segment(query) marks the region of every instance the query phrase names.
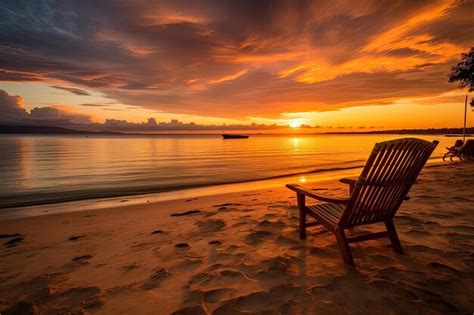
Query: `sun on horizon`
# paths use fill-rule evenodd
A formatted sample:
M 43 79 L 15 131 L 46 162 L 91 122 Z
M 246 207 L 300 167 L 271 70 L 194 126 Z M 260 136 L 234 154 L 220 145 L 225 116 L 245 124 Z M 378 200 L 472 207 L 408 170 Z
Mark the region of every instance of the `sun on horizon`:
M 303 123 L 302 122 L 301 120 L 294 120 L 290 122 L 289 125 L 291 128 L 296 129 L 301 127 Z

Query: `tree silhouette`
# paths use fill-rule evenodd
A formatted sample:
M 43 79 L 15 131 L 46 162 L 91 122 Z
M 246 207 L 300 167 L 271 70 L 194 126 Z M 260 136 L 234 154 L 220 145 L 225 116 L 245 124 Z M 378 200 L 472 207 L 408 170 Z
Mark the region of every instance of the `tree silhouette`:
M 474 46 L 466 53 L 462 53 L 460 62 L 452 67 L 449 76 L 449 82 L 458 82 L 458 88 L 463 88 L 468 87 L 468 91 L 470 92 L 474 91 Z M 471 107 L 474 107 L 474 99 L 472 99 L 470 103 Z
M 474 46 L 470 51 L 466 53 L 462 53 L 460 62 L 451 68 L 451 72 L 449 76 L 449 82 L 458 82 L 458 88 L 462 88 L 469 87 L 469 92 L 474 91 Z

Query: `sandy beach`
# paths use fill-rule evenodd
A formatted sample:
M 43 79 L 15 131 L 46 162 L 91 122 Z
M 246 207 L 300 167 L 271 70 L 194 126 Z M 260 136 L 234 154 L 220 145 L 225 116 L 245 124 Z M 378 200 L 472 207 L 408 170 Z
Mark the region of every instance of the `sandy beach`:
M 474 163 L 447 163 L 426 167 L 409 194 L 411 199 L 403 204 L 395 220 L 405 254 L 399 255 L 393 252 L 388 239 L 374 240 L 351 245 L 357 268 L 348 267 L 343 264 L 333 235 L 320 227 L 309 228 L 307 240 L 298 239 L 296 200 L 294 194 L 284 187 L 187 199 L 127 205 L 126 197 L 119 207 L 5 220 L 0 220 L 0 314 L 49 313 L 148 314 L 232 314 L 236 313 L 335 314 L 343 313 L 362 314 L 426 314 L 472 313 L 474 309 L 474 211 Z M 337 195 L 345 195 L 348 188 L 334 180 L 305 185 Z M 371 226 L 365 230 L 375 231 L 381 227 Z M 360 233 L 365 228 L 356 228 L 353 233 Z
M 193 314 L 358 314 L 474 314 L 474 22 L 474 0 L 412 1 L 253 1 L 150 1 L 146 0 L 90 1 L 13 0 L 0 3 L 0 315 L 15 314 Z

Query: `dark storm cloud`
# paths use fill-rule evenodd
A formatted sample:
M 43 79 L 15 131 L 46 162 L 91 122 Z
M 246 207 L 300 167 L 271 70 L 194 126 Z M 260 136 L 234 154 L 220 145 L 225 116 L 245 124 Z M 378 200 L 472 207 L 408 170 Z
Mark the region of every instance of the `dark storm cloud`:
M 40 81 L 41 77 L 37 75 L 28 73 L 14 72 L 9 72 L 1 70 L 0 71 L 0 81 L 10 81 L 14 82 L 17 81 L 21 82 L 34 81 Z
M 82 96 L 86 96 L 90 95 L 87 91 L 76 88 L 70 87 L 54 86 L 50 86 L 53 88 L 64 90 L 74 94 Z
M 34 108 L 29 112 L 24 109 L 22 102 L 23 101 L 21 96 L 11 95 L 3 89 L 0 89 L 0 124 L 11 125 L 60 125 L 81 124 L 90 124 L 91 122 L 90 118 L 84 115 L 73 113 L 54 107 L 38 107 Z
M 28 115 L 26 111 L 22 108 L 22 97 L 14 95 L 10 95 L 4 90 L 0 89 L 0 121 L 9 122 L 15 122 L 20 120 L 24 118 Z
M 229 1 L 223 0 L 183 1 L 21 1 L 2 1 L 0 5 L 0 81 L 43 81 L 58 86 L 76 86 L 65 89 L 80 96 L 94 90 L 120 102 L 162 111 L 213 116 L 239 117 L 253 115 L 271 115 L 291 111 L 321 111 L 359 104 L 377 102 L 384 104 L 397 97 L 420 96 L 446 92 L 449 88 L 445 76 L 454 58 L 473 42 L 472 1 L 311 1 Z

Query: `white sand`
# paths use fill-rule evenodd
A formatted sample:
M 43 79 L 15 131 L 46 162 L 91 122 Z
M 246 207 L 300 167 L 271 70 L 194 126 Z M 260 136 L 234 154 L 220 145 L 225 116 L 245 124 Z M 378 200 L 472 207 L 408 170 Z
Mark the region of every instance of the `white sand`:
M 179 312 L 192 314 L 209 313 L 224 314 L 241 313 L 352 313 L 356 314 L 401 313 L 472 313 L 474 309 L 474 204 L 474 163 L 455 163 L 427 167 L 410 193 L 411 200 L 403 204 L 395 220 L 406 255 L 395 254 L 386 238 L 351 245 L 357 268 L 347 267 L 343 264 L 333 235 L 320 227 L 310 228 L 308 238 L 303 241 L 297 237 L 297 215 L 294 194 L 283 188 L 204 197 L 189 201 L 183 200 L 127 205 L 115 208 L 5 220 L 0 221 L 0 234 L 21 234 L 0 239 L 1 244 L 20 238 L 12 247 L 0 246 L 0 309 L 0 313 L 46 313 L 50 312 L 151 314 Z M 331 188 L 334 194 L 344 194 L 346 187 L 335 182 L 318 183 L 317 188 Z M 197 209 L 201 212 L 178 216 L 170 215 Z M 373 231 L 382 227 L 372 226 L 367 229 Z

